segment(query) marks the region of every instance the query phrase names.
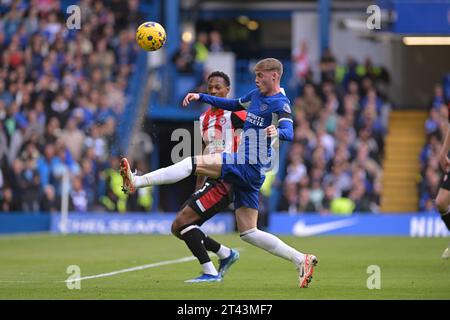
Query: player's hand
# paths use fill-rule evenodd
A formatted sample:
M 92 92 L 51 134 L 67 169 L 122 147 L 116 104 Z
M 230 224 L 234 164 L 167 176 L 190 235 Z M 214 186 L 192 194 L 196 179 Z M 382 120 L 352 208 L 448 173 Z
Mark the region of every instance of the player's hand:
M 443 171 L 446 173 L 450 171 L 450 160 L 446 154 L 441 154 L 439 157 L 439 162 Z
M 182 105 L 183 107 L 187 107 L 188 104 L 192 101 L 196 101 L 200 99 L 200 95 L 196 93 L 188 93 L 184 99 Z
M 267 136 L 272 138 L 278 136 L 278 132 L 277 128 L 273 125 L 270 125 L 270 126 L 266 128 L 266 130 Z

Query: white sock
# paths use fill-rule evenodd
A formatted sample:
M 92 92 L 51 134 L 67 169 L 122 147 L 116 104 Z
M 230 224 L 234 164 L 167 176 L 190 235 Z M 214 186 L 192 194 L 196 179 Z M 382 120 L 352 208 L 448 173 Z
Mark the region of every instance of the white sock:
M 219 258 L 220 259 L 224 259 L 229 257 L 231 253 L 231 249 L 225 246 L 221 245 L 220 248 L 216 254 Z
M 218 273 L 214 265 L 211 261 L 208 262 L 201 265 L 203 270 L 203 273 L 213 275 L 218 275 Z
M 135 176 L 133 182 L 136 188 L 151 186 L 154 185 L 172 184 L 184 179 L 192 174 L 192 157 L 188 157 L 173 165 L 153 171 L 142 176 Z
M 244 232 L 240 235 L 243 240 L 256 246 L 284 259 L 291 261 L 297 266 L 304 261 L 305 255 L 302 253 L 289 246 L 276 236 L 266 232 L 254 228 Z

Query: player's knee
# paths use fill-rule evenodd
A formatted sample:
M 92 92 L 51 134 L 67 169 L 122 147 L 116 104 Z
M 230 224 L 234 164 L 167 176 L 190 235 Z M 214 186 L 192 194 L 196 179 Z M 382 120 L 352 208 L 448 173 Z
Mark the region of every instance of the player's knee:
M 441 214 L 446 213 L 449 209 L 449 202 L 445 199 L 442 197 L 438 196 L 435 201 L 436 207 Z
M 180 239 L 181 239 L 180 228 L 181 230 L 182 225 L 179 220 L 181 220 L 178 218 L 179 216 L 178 214 L 177 217 L 172 223 L 171 227 L 171 231 L 173 235 Z
M 178 213 L 175 219 L 172 224 L 171 228 L 172 234 L 181 239 L 181 232 L 183 228 L 184 227 L 192 224 L 197 222 L 192 215 L 193 214 L 189 211 L 188 207 L 186 207 Z

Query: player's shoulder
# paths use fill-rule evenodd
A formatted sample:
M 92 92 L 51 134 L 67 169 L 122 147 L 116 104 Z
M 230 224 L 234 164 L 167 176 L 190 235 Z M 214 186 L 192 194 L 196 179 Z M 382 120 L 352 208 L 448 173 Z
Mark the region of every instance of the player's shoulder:
M 209 108 L 202 113 L 201 114 L 199 118 L 201 122 L 203 118 L 204 119 L 208 114 L 211 114 L 211 107 L 209 107 Z
M 254 97 L 254 96 L 259 94 L 259 90 L 260 89 L 256 88 L 252 90 L 247 93 L 246 96 L 247 97 L 251 98 Z
M 275 109 L 279 111 L 283 111 L 289 113 L 291 113 L 291 105 L 290 101 L 287 96 L 283 95 L 284 94 L 280 94 L 275 97 L 274 96 L 273 102 L 272 102 Z

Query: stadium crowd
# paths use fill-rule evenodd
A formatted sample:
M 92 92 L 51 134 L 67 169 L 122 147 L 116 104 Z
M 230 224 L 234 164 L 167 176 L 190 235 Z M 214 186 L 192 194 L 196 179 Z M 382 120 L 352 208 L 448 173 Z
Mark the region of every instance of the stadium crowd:
M 59 1 L 31 1 L 29 6 L 18 0 L 0 8 L 0 211 L 59 211 L 64 172 L 70 172 L 70 209 L 77 211 L 105 210 L 114 211 L 151 210 L 151 197 L 148 191 L 143 191 L 129 199 L 120 191 L 121 179 L 117 172 L 118 158 L 112 154 L 118 120 L 125 106 L 127 82 L 132 71 L 137 52 L 134 36 L 135 26 L 143 20 L 138 11 L 138 1 L 109 1 L 106 7 L 102 1 L 80 0 L 83 23 L 80 30 L 67 30 Z M 377 212 L 379 207 L 384 143 L 390 104 L 379 88 L 389 80 L 383 69 L 373 65 L 369 58 L 360 65 L 352 57 L 344 64 L 339 64 L 329 49 L 325 52 L 320 62 L 320 81 L 314 81 L 306 47 L 302 45 L 294 54 L 293 64 L 299 96 L 291 102 L 295 117 L 295 139 L 289 151 L 286 178 L 282 184 L 283 198 L 278 209 L 293 212 L 329 212 L 354 211 Z M 222 51 L 225 47 L 218 31 L 200 33 L 192 47 L 182 42 L 180 49 L 172 58 L 179 72 L 195 73 L 198 65 L 202 65 L 210 52 Z
M 115 129 L 126 102 L 127 82 L 132 71 L 138 48 L 134 41 L 136 24 L 142 21 L 138 8 L 139 1 L 109 1 L 107 6 L 101 1 L 81 0 L 79 4 L 82 16 L 81 30 L 69 30 L 59 1 L 5 1 L 0 6 L 0 211 L 52 212 L 60 210 L 63 175 L 69 171 L 70 191 L 70 209 L 78 211 L 99 210 L 126 210 L 124 194 L 111 183 L 121 177 L 112 167 L 117 167 L 118 158 L 111 155 L 116 133 Z M 145 209 L 150 209 L 147 202 Z
M 439 156 L 443 143 L 445 137 L 447 133 L 449 122 L 448 111 L 449 97 L 446 97 L 444 87 L 439 83 L 435 85 L 433 95 L 429 105 L 429 118 L 425 121 L 426 142 L 420 154 L 420 164 L 421 172 L 418 180 L 419 202 L 419 210 L 431 212 L 436 210 L 433 201 L 437 195 L 442 175 L 439 163 Z
M 345 65 L 339 65 L 330 50 L 325 50 L 319 65 L 320 75 L 320 82 L 314 82 L 305 44 L 303 43 L 293 56 L 296 81 L 299 85 L 301 93 L 292 104 L 295 115 L 295 137 L 289 151 L 286 177 L 283 184 L 284 196 L 278 209 L 294 213 L 318 212 L 323 213 L 350 214 L 354 212 L 375 212 L 379 211 L 384 145 L 384 139 L 387 128 L 390 105 L 386 97 L 379 90 L 389 79 L 386 71 L 373 65 L 369 58 L 361 65 L 350 57 Z

